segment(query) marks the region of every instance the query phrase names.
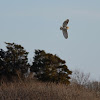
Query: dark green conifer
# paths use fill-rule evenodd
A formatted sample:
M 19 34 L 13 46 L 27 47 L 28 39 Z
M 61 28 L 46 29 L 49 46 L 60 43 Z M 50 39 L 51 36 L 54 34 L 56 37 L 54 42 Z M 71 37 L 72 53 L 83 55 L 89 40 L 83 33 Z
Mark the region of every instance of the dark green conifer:
M 50 53 L 47 53 L 43 50 L 35 50 L 35 54 L 33 64 L 31 68 L 31 71 L 35 72 L 35 75 L 39 80 L 46 81 L 59 83 L 59 82 L 61 83 L 68 84 L 70 83 L 69 78 L 70 80 L 70 76 L 69 75 L 73 72 L 69 70 L 65 63 L 66 63 L 65 60 L 60 59 L 57 55 L 54 55 Z

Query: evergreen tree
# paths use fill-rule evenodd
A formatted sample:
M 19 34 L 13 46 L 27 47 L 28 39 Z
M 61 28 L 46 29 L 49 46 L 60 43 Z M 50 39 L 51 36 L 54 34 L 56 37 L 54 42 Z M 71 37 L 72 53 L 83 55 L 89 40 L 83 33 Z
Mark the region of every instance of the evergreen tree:
M 5 64 L 6 64 L 4 60 L 5 56 L 5 51 L 2 49 L 0 49 L 0 76 L 4 73 L 5 69 L 4 68 Z
M 31 68 L 31 71 L 35 72 L 35 75 L 39 80 L 46 81 L 59 83 L 59 82 L 61 83 L 68 84 L 70 83 L 69 79 L 70 79 L 69 75 L 73 72 L 69 70 L 65 63 L 66 63 L 65 60 L 60 59 L 57 55 L 52 55 L 54 54 L 47 53 L 43 50 L 35 50 L 35 55 L 33 59 L 34 59 L 33 64 Z
M 6 51 L 5 51 L 2 49 L 0 49 L 0 79 L 2 79 L 4 77 L 8 78 L 6 79 L 11 79 L 11 74 L 10 65 L 9 67 L 6 61 L 7 57 L 9 56 Z
M 2 63 L 0 66 L 2 68 L 0 68 L 3 72 L 1 73 L 6 76 L 7 76 L 10 80 L 12 76 L 18 76 L 16 77 L 20 78 L 24 77 L 24 73 L 26 73 L 29 65 L 28 64 L 28 57 L 27 59 L 28 51 L 27 53 L 25 49 L 24 51 L 24 48 L 20 45 L 13 43 L 8 43 L 4 42 L 7 44 L 6 49 L 7 47 L 7 51 L 5 51 L 1 50 L 0 57 L 0 63 Z

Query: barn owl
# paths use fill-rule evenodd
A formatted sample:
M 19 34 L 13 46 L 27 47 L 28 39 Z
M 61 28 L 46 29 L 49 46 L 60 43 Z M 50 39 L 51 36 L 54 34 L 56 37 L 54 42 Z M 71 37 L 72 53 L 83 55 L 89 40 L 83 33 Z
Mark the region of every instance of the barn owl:
M 68 37 L 68 32 L 67 31 L 69 28 L 67 25 L 69 21 L 69 19 L 68 19 L 64 21 L 62 27 L 60 27 L 60 31 L 61 29 L 66 40 Z

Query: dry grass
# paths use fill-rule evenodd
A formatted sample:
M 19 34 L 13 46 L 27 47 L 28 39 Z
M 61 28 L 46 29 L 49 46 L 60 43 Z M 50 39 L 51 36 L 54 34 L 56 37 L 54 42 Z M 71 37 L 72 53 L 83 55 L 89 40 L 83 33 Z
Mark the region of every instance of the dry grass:
M 25 81 L 27 82 L 12 83 L 2 84 L 0 87 L 0 100 L 100 100 L 100 96 L 97 96 L 97 93 L 84 88 L 81 86 L 74 84 L 67 86 L 60 84 L 48 83 L 44 83 L 36 81 Z

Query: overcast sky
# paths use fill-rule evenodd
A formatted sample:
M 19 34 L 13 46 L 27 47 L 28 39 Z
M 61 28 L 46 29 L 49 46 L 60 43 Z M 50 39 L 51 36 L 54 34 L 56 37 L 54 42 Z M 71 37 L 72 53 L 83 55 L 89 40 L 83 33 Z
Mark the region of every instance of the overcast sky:
M 34 51 L 35 49 L 39 49 L 44 50 L 49 53 L 56 54 L 62 59 L 66 60 L 66 64 L 70 70 L 79 69 L 84 72 L 89 73 L 91 74 L 91 78 L 100 80 L 100 0 L 0 0 L 0 48 L 5 49 L 5 46 L 4 42 L 8 42 L 12 43 L 13 42 L 19 44 L 21 44 L 29 53 L 29 59 L 31 59 L 31 61 L 34 55 Z M 67 19 L 68 18 L 69 20 L 69 25 L 68 23 L 69 29 L 68 31 L 69 37 L 67 40 L 64 38 L 62 33 L 59 29 L 63 22 L 63 21 Z

